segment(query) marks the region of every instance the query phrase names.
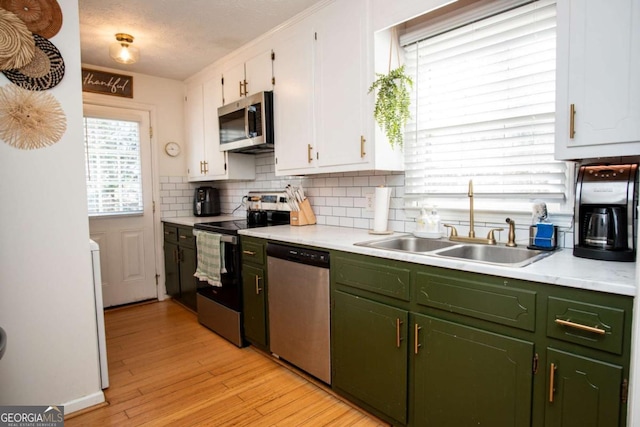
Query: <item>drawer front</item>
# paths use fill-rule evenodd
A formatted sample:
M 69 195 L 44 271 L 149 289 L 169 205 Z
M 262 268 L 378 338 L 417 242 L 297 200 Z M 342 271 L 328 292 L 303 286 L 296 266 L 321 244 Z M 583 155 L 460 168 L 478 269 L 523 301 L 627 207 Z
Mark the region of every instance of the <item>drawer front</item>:
M 241 240 L 242 252 L 242 258 L 243 262 L 248 262 L 259 265 L 265 265 L 265 243 L 264 241 L 247 238 L 243 236 Z
M 410 292 L 411 270 L 407 268 L 396 267 L 389 265 L 384 265 L 387 260 L 376 258 L 369 260 L 365 257 L 354 257 L 353 259 L 337 256 L 332 259 L 331 269 L 333 277 L 336 283 L 360 289 L 406 301 L 410 301 Z
M 164 232 L 164 241 L 167 242 L 177 243 L 178 241 L 178 227 L 170 225 L 165 223 L 163 228 Z
M 418 304 L 500 324 L 510 326 L 529 331 L 535 331 L 536 299 L 537 292 L 510 287 L 511 280 L 467 274 L 461 275 L 449 271 L 445 274 L 418 272 L 416 279 L 416 300 Z M 503 282 L 502 286 L 491 282 Z
M 592 304 L 554 297 L 548 297 L 547 336 L 565 341 L 616 354 L 622 354 L 623 349 L 625 309 Z
M 186 228 L 178 227 L 178 241 L 179 245 L 186 247 L 195 248 L 196 246 L 195 237 L 193 234 L 193 228 Z

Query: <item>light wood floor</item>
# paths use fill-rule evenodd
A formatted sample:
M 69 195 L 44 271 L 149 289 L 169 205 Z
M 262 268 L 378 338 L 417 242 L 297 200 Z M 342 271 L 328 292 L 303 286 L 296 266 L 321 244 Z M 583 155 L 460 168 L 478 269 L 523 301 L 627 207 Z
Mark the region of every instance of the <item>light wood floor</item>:
M 108 311 L 105 315 L 109 368 L 110 386 L 105 392 L 108 405 L 65 419 L 65 426 L 137 426 L 141 425 L 204 426 L 387 426 L 347 404 L 320 386 L 303 378 L 277 362 L 273 358 L 250 347 L 239 349 L 198 323 L 195 315 L 175 302 L 165 301 Z

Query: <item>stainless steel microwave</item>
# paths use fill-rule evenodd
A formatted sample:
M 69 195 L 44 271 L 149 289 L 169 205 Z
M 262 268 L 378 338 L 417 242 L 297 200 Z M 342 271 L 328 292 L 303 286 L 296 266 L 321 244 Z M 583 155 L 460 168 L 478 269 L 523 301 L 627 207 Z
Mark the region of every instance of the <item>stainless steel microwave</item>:
M 219 131 L 220 137 L 220 150 L 255 154 L 264 152 L 273 151 L 274 145 L 273 114 L 273 91 L 263 91 L 218 108 Z

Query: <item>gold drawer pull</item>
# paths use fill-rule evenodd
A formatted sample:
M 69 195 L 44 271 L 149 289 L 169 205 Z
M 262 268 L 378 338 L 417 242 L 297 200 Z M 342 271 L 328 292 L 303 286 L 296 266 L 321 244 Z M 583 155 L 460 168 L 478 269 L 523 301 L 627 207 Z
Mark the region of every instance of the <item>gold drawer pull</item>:
M 565 320 L 561 319 L 556 319 L 555 322 L 560 325 L 566 326 L 594 333 L 601 335 L 603 335 L 607 332 L 604 330 L 596 327 L 592 327 L 580 324 Z
M 396 344 L 397 348 L 400 348 L 401 342 L 401 337 L 400 328 L 403 323 L 398 317 L 396 320 Z
M 576 112 L 575 108 L 575 104 L 571 104 L 570 107 L 570 126 L 569 135 L 570 139 L 574 139 L 575 135 L 575 116 Z
M 253 251 L 243 250 L 243 254 L 253 256 L 257 255 L 255 254 L 257 253 Z
M 555 386 L 554 384 L 555 380 L 555 372 L 557 368 L 557 367 L 554 363 L 550 363 L 550 375 L 549 382 L 550 380 L 549 391 L 549 403 L 553 403 L 554 398 Z
M 417 354 L 418 354 L 421 344 L 419 344 L 419 332 L 421 329 L 421 327 L 416 323 L 415 322 L 414 329 L 414 353 Z
M 255 281 L 256 295 L 259 295 L 261 290 L 263 289 L 259 287 L 259 282 L 261 278 L 260 277 L 256 275 L 255 277 Z

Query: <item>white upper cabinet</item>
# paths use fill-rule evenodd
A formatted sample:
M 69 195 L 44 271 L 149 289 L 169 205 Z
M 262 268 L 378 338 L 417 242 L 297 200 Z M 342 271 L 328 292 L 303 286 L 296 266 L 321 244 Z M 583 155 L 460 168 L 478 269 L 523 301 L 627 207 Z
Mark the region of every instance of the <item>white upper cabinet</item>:
M 251 58 L 244 62 L 232 66 L 222 72 L 223 80 L 223 99 L 225 105 L 241 98 L 250 95 L 263 91 L 270 91 L 273 87 L 273 68 L 272 51 L 268 50 Z
M 556 111 L 556 158 L 566 160 L 634 155 L 640 155 L 640 0 L 565 0 L 557 3 L 557 88 Z
M 373 79 L 373 34 L 370 28 L 369 0 L 336 0 L 295 25 L 284 30 L 274 48 L 275 55 L 274 68 L 274 94 L 276 175 L 299 175 L 381 169 L 390 170 L 403 170 L 402 154 L 391 150 L 386 142 L 374 138 L 373 97 L 366 92 Z
M 220 74 L 215 77 L 203 83 L 191 83 L 187 87 L 186 105 L 185 109 L 187 130 L 188 172 L 188 181 L 193 182 L 220 180 L 250 180 L 255 179 L 255 156 L 223 152 L 219 148 L 219 134 L 217 110 L 222 104 L 222 89 L 220 83 Z
M 288 29 L 286 34 L 274 50 L 276 57 L 274 64 L 274 75 L 276 82 L 274 89 L 274 119 L 276 170 L 279 175 L 303 173 L 310 168 L 315 168 L 316 162 L 316 151 L 314 133 L 314 72 L 313 74 L 315 36 L 313 27 L 307 19 L 292 28 Z
M 366 125 L 368 117 L 367 104 L 367 77 L 369 41 L 373 39 L 368 26 L 367 0 L 347 0 L 333 3 L 320 11 L 316 47 L 316 102 L 317 106 L 316 127 L 317 131 L 316 136 L 319 149 L 318 165 L 321 169 L 350 165 L 367 165 L 370 157 L 374 154 Z

